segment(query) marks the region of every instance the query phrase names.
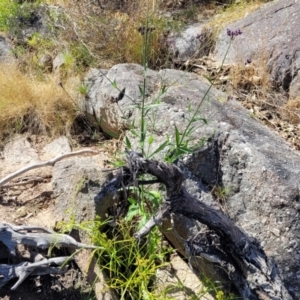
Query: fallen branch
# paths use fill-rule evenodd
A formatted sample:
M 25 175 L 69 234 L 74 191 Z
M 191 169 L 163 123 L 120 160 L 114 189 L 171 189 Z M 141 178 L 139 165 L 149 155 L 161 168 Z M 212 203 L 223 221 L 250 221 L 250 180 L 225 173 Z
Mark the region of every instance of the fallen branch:
M 153 227 L 161 223 L 165 217 L 170 217 L 171 215 L 184 216 L 191 219 L 197 220 L 208 227 L 207 233 L 200 233 L 195 236 L 189 236 L 185 242 L 186 256 L 195 259 L 204 259 L 213 264 L 216 268 L 224 270 L 230 280 L 235 286 L 243 298 L 247 300 L 265 299 L 278 300 L 290 300 L 292 298 L 282 282 L 277 266 L 272 258 L 267 257 L 262 248 L 256 240 L 251 238 L 232 221 L 220 211 L 214 209 L 190 195 L 182 185 L 184 178 L 183 174 L 177 166 L 163 163 L 158 161 L 145 159 L 139 154 L 135 152 L 127 152 L 127 162 L 128 166 L 123 167 L 113 180 L 104 187 L 94 199 L 98 201 L 108 193 L 116 192 L 123 186 L 137 185 L 138 181 L 138 177 L 144 174 L 150 174 L 156 177 L 158 181 L 162 183 L 166 186 L 167 194 L 166 200 L 163 205 L 158 211 L 135 236 L 139 240 L 151 231 Z
M 37 276 L 39 275 L 54 274 L 62 274 L 67 270 L 60 267 L 65 264 L 69 257 L 57 257 L 55 258 L 45 259 L 39 262 L 30 263 L 28 262 L 23 262 L 16 265 L 12 265 L 0 264 L 0 289 L 9 281 L 15 278 L 19 278 L 17 282 L 13 286 L 10 290 L 16 290 L 20 285 L 29 275 L 33 275 Z M 49 267 L 53 265 L 58 265 L 59 267 Z
M 54 166 L 57 162 L 70 157 L 77 156 L 83 154 L 96 154 L 99 152 L 91 150 L 87 149 L 89 150 L 82 150 L 65 154 L 56 157 L 48 161 L 30 165 L 26 166 L 15 172 L 11 174 L 10 174 L 1 180 L 0 181 L 0 187 L 4 186 L 6 183 L 19 176 L 33 169 L 49 166 Z
M 48 229 L 43 227 L 29 226 L 14 226 L 8 223 L 2 223 L 0 226 L 0 240 L 9 250 L 12 255 L 16 255 L 15 250 L 17 244 L 22 244 L 26 245 L 33 246 L 43 249 L 47 249 L 54 246 L 57 247 L 65 247 L 75 249 L 83 248 L 88 249 L 98 249 L 98 247 L 77 242 L 75 239 L 68 235 L 64 234 L 59 234 Z M 41 232 L 31 232 L 33 231 L 43 231 Z
M 16 255 L 15 249 L 17 244 L 21 244 L 38 247 L 38 248 L 45 249 L 52 247 L 65 247 L 75 249 L 81 248 L 92 249 L 98 249 L 98 247 L 77 242 L 77 241 L 68 235 L 55 233 L 53 231 L 43 227 L 33 226 L 15 226 L 8 223 L 0 223 L 0 240 L 8 249 L 12 255 Z M 37 255 L 34 262 L 25 262 L 15 265 L 0 264 L 0 288 L 12 279 L 19 278 L 16 284 L 10 290 L 14 290 L 30 275 L 63 274 L 66 270 L 61 266 L 65 265 L 66 261 L 70 259 L 70 257 L 59 257 L 47 259 L 39 255 Z M 57 265 L 60 267 L 50 267 L 53 265 Z

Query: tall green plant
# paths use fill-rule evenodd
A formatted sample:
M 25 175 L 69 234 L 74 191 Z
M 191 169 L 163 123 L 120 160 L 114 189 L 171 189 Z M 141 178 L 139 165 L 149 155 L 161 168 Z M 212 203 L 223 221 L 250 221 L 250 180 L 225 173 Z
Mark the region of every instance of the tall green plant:
M 98 255 L 99 265 L 109 273 L 109 286 L 118 291 L 121 299 L 155 299 L 151 293 L 152 285 L 152 280 L 158 267 L 164 264 L 165 249 L 161 248 L 161 235 L 156 231 L 151 232 L 149 236 L 146 244 L 139 244 L 132 238 L 132 234 L 138 227 L 142 226 L 158 207 L 162 198 L 161 192 L 141 186 L 126 190 L 128 198 L 129 209 L 127 215 L 124 220 L 120 220 L 112 231 L 102 232 L 98 229 L 103 225 L 94 223 L 91 236 L 95 243 L 101 247 L 98 251 Z M 204 102 L 208 97 L 214 83 L 210 79 L 210 85 L 195 109 L 188 105 L 188 123 L 181 132 L 175 124 L 174 129 L 174 138 L 167 137 L 157 148 L 151 151 L 149 150 L 154 140 L 154 136 L 153 128 L 148 126 L 150 114 L 155 111 L 160 104 L 160 97 L 165 94 L 170 86 L 163 85 L 157 98 L 149 104 L 147 102 L 147 75 L 152 31 L 147 29 L 152 27 L 147 17 L 143 37 L 144 41 L 143 46 L 143 80 L 139 88 L 141 100 L 131 99 L 133 104 L 140 113 L 140 118 L 138 126 L 133 122 L 130 131 L 138 141 L 138 149 L 145 158 L 151 158 L 163 151 L 169 150 L 165 158 L 168 162 L 173 162 L 182 156 L 183 154 L 190 153 L 195 149 L 195 143 L 192 143 L 191 138 L 192 133 L 196 130 L 196 122 L 200 121 L 205 124 L 207 121 L 200 116 L 201 109 Z M 124 90 L 120 90 L 116 81 L 110 81 L 113 87 L 119 91 L 119 97 L 130 97 L 126 95 Z M 133 143 L 128 136 L 125 136 L 126 148 L 133 149 Z M 229 51 L 230 43 L 227 52 Z M 109 81 L 105 74 L 103 74 Z M 126 118 L 125 114 L 122 115 Z

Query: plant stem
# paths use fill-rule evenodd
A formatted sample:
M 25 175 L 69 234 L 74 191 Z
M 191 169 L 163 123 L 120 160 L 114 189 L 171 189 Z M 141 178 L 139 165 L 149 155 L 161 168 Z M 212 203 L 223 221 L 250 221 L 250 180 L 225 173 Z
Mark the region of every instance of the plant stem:
M 143 54 L 143 59 L 142 57 L 143 65 L 144 69 L 143 84 L 141 91 L 142 96 L 141 109 L 141 128 L 140 141 L 140 145 L 141 151 L 143 156 L 145 156 L 145 150 L 144 148 L 146 136 L 146 115 L 145 111 L 146 85 L 146 75 L 148 67 L 148 61 L 149 41 L 149 35 L 150 35 L 147 29 L 149 28 L 149 0 L 147 3 L 147 10 L 148 12 L 146 20 L 146 24 L 145 28 L 146 28 L 144 37 Z
M 215 83 L 211 82 L 209 87 L 205 93 L 197 107 L 197 108 L 194 113 L 188 124 L 185 129 L 184 132 L 181 137 L 179 145 L 180 144 L 181 146 L 187 133 L 190 127 L 194 120 L 194 119 L 198 113 L 204 101 L 214 84 Z M 219 71 L 221 70 L 224 64 L 226 58 L 228 54 L 232 41 L 231 39 L 227 49 L 224 57 L 222 61 L 221 65 L 219 69 Z

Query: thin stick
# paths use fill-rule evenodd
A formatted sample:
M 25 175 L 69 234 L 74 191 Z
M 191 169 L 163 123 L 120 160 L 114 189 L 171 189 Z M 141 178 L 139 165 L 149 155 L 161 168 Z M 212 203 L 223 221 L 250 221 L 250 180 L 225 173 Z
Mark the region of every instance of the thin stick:
M 56 157 L 51 160 L 27 166 L 26 166 L 11 174 L 5 177 L 1 180 L 0 181 L 0 187 L 1 187 L 8 182 L 13 179 L 33 169 L 39 168 L 47 166 L 53 166 L 59 161 L 66 158 L 88 153 L 91 154 L 97 154 L 98 152 L 93 150 L 87 149 L 89 150 L 82 150 L 61 155 Z
M 47 178 L 47 177 L 37 177 L 30 179 L 26 181 L 18 182 L 9 184 L 5 184 L 7 185 L 0 187 L 3 188 L 10 188 L 12 187 L 25 185 L 33 183 L 42 182 Z M 48 177 L 49 178 L 49 175 Z

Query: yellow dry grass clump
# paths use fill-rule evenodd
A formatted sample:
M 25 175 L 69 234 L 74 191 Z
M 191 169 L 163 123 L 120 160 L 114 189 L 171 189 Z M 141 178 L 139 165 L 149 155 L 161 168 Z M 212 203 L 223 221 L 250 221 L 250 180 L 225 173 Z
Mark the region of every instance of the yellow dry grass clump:
M 230 77 L 232 86 L 236 89 L 240 89 L 248 91 L 260 91 L 260 95 L 266 95 L 268 91 L 270 91 L 271 87 L 270 76 L 263 65 L 253 63 L 252 65 L 239 64 L 232 66 L 230 70 Z
M 22 73 L 14 66 L 0 66 L 0 73 L 1 90 L 0 97 L 0 134 L 1 138 L 9 136 L 13 134 L 28 131 L 32 133 L 45 133 L 52 136 L 65 133 L 69 130 L 76 114 L 76 110 L 71 100 L 64 90 L 60 86 L 50 79 L 46 82 L 40 82 L 30 78 L 26 75 Z
M 283 113 L 285 118 L 292 124 L 300 124 L 300 96 L 298 96 L 298 97 L 294 99 L 290 99 L 283 107 L 284 108 L 284 112 Z

